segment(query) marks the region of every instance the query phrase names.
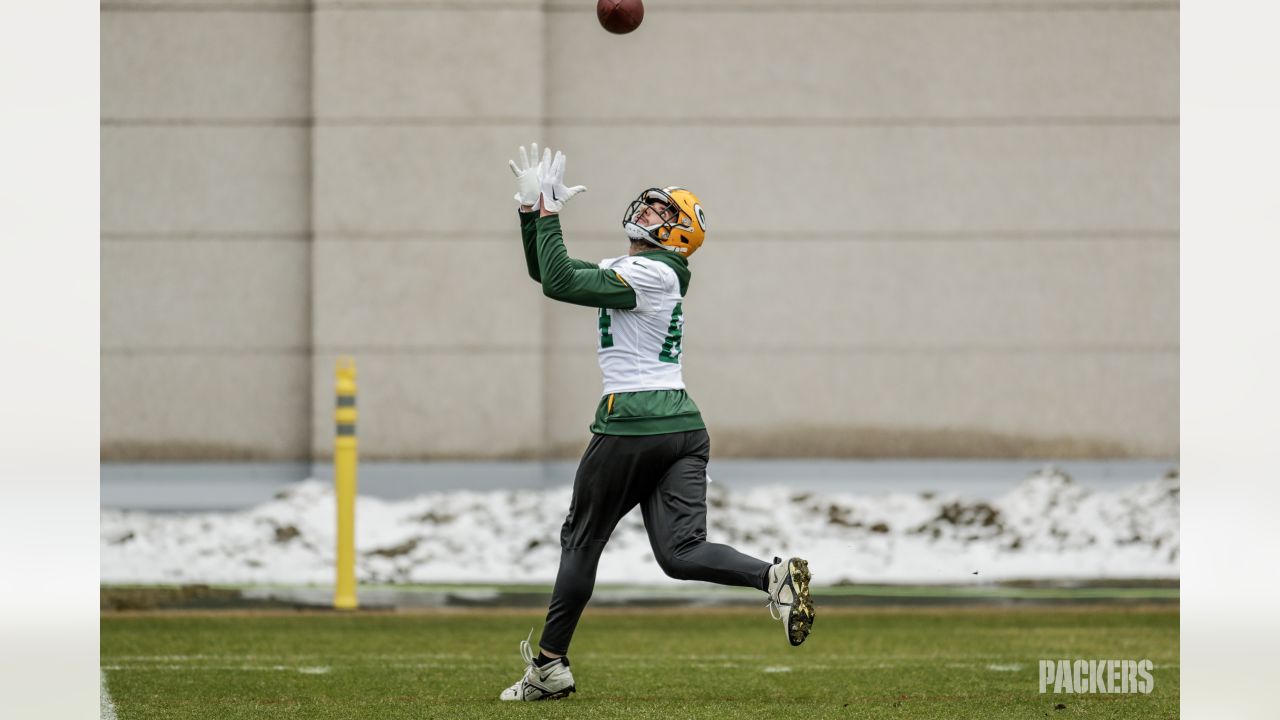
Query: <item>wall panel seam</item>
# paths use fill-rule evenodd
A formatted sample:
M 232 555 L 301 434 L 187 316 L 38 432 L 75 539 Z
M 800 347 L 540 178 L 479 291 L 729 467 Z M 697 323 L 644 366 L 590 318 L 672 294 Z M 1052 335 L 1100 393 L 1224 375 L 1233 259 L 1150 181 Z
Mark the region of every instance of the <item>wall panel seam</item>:
M 809 232 L 791 229 L 785 232 L 799 240 L 817 242 L 850 243 L 945 242 L 950 244 L 996 242 L 1072 242 L 1089 243 L 1136 242 L 1175 243 L 1179 242 L 1179 230 L 1118 230 L 1046 231 L 994 230 L 988 233 L 967 231 L 948 232 L 912 231 L 857 231 L 837 233 Z M 510 231 L 500 230 L 476 232 L 418 231 L 375 233 L 344 233 L 318 232 L 315 241 L 319 243 L 436 243 L 457 241 L 510 243 L 513 236 L 518 238 L 518 227 Z M 618 241 L 622 236 L 621 230 L 606 232 L 569 229 L 567 243 Z M 776 243 L 778 235 L 758 232 L 742 233 L 731 231 L 715 231 L 716 240 Z
M 147 14 L 184 13 L 197 14 L 208 13 L 231 14 L 283 14 L 312 13 L 311 3 L 272 3 L 268 2 L 247 4 L 226 4 L 213 2 L 205 3 L 179 3 L 175 2 L 159 3 L 103 2 L 100 7 L 102 14 L 116 13 L 123 14 Z
M 277 233 L 224 233 L 144 232 L 110 232 L 101 234 L 101 241 L 105 243 L 146 242 L 210 242 L 219 243 L 231 241 L 246 242 L 308 243 L 311 238 L 305 234 Z
M 211 355 L 224 356 L 297 356 L 301 358 L 309 358 L 312 354 L 308 347 L 284 347 L 280 348 L 237 346 L 192 346 L 168 348 L 162 347 L 102 347 L 99 354 L 104 357 L 126 357 L 149 356 L 158 357 L 181 356 L 191 356 L 206 358 Z
M 1147 346 L 1136 344 L 1131 346 L 1055 345 L 1031 346 L 918 346 L 896 345 L 835 347 L 798 344 L 774 345 L 719 345 L 707 343 L 692 344 L 694 354 L 714 352 L 719 353 L 729 352 L 746 355 L 767 354 L 774 356 L 781 354 L 794 355 L 810 354 L 821 355 L 920 355 L 941 356 L 945 360 L 954 354 L 1031 355 L 1051 355 L 1058 357 L 1073 355 L 1139 355 L 1144 356 L 1166 354 L 1176 355 L 1179 351 L 1179 345 L 1160 344 Z M 569 355 L 578 354 L 579 350 L 568 348 L 553 348 L 552 353 Z
M 317 208 L 316 134 L 314 130 L 314 120 L 317 108 L 317 87 L 318 47 L 314 3 L 310 1 L 307 22 L 307 52 L 305 56 L 306 90 L 308 116 L 305 120 L 307 138 L 305 160 L 306 186 L 306 226 L 302 233 L 307 250 L 306 261 L 306 288 L 304 292 L 306 341 L 305 352 L 308 358 L 306 369 L 308 387 L 315 388 L 317 379 L 316 356 L 318 316 L 316 257 L 315 244 Z M 311 456 L 318 444 L 316 420 L 318 407 L 327 407 L 326 397 L 317 395 L 314 389 L 306 393 L 305 406 L 302 417 L 297 419 L 301 426 L 300 432 L 305 436 L 302 456 Z
M 650 16 L 663 12 L 700 13 L 729 15 L 796 13 L 849 14 L 1027 14 L 1121 12 L 1128 13 L 1162 13 L 1179 12 L 1181 4 L 1166 0 L 1123 0 L 1077 1 L 1045 0 L 1038 3 L 1011 1 L 925 1 L 915 0 L 839 3 L 661 3 L 649 0 Z M 369 3 L 350 3 L 340 0 L 318 0 L 313 3 L 264 3 L 258 4 L 212 3 L 130 3 L 126 1 L 109 1 L 100 5 L 102 12 L 137 13 L 155 12 L 212 13 L 298 13 L 303 12 L 330 13 L 432 12 L 501 13 L 513 12 L 571 14 L 585 14 L 595 10 L 587 3 L 464 3 L 460 1 L 402 1 L 386 0 Z
M 943 346 L 875 345 L 826 346 L 791 343 L 784 345 L 722 345 L 711 343 L 698 343 L 694 347 L 696 353 L 783 354 L 791 355 L 818 354 L 861 355 L 943 355 L 956 353 L 983 354 L 1130 355 L 1178 354 L 1179 344 L 1087 345 L 1013 345 L 1005 346 L 957 345 Z M 519 353 L 536 354 L 544 351 L 553 355 L 583 356 L 583 348 L 538 345 L 493 344 L 434 346 L 416 345 L 394 346 L 380 346 L 357 342 L 337 346 L 317 345 L 313 351 L 307 347 L 287 348 L 258 348 L 239 346 L 218 346 L 167 348 L 156 347 L 102 348 L 102 356 L 205 356 L 213 352 L 224 356 L 247 355 L 294 355 L 307 356 L 343 353 L 360 355 L 387 356 L 495 354 Z
M 314 124 L 310 118 L 290 117 L 262 117 L 228 118 L 186 117 L 113 117 L 103 116 L 100 121 L 100 126 L 104 128 L 146 128 L 159 127 L 166 128 L 177 127 L 210 128 L 226 127 L 273 128 L 283 127 L 294 128 L 309 128 Z
M 348 2 L 265 2 L 256 3 L 204 2 L 131 2 L 126 0 L 100 3 L 101 13 L 193 13 L 255 14 L 270 13 L 339 13 L 382 12 L 386 11 L 504 13 L 515 11 L 542 13 L 545 9 L 542 3 L 525 2 L 497 3 L 440 2 L 430 3 L 408 2 L 372 2 L 368 3 Z
M 646 5 L 651 11 L 674 10 L 712 14 L 787 14 L 799 12 L 837 14 L 931 14 L 935 13 L 958 14 L 1019 14 L 1093 12 L 1176 12 L 1180 10 L 1180 3 L 1167 0 L 1101 0 L 1096 2 L 1047 0 L 1041 2 L 976 0 L 947 2 L 938 0 L 885 0 L 874 2 L 852 0 L 848 2 L 832 3 L 741 2 L 726 4 L 650 0 Z M 590 12 L 582 3 L 548 2 L 547 12 L 573 14 Z
M 1178 230 L 1103 230 L 1078 231 L 1037 231 L 999 230 L 988 233 L 908 231 L 858 231 L 843 233 L 788 231 L 802 241 L 839 244 L 915 243 L 979 244 L 986 243 L 1129 243 L 1178 244 L 1181 238 Z M 337 233 L 318 231 L 314 237 L 298 234 L 265 234 L 232 232 L 213 234 L 177 232 L 119 232 L 103 233 L 100 239 L 104 245 L 134 243 L 191 244 L 237 242 L 290 244 L 334 244 L 363 243 L 440 244 L 460 241 L 509 244 L 518 229 L 475 232 L 415 231 L 379 233 Z M 777 243 L 777 235 L 755 232 L 716 231 L 715 238 L 736 243 Z M 620 240 L 621 232 L 571 230 L 572 235 L 567 242 L 607 242 Z
M 1178 115 L 1134 116 L 1046 116 L 923 116 L 824 118 L 786 117 L 748 118 L 732 117 L 678 118 L 577 118 L 463 117 L 392 116 L 299 118 L 295 117 L 210 118 L 202 117 L 102 117 L 101 128 L 208 128 L 231 127 L 352 128 L 487 127 L 536 126 L 575 128 L 671 127 L 798 128 L 1013 128 L 1177 127 L 1181 123 Z
M 559 127 L 731 127 L 739 128 L 772 127 L 808 128 L 813 127 L 884 128 L 917 127 L 927 128 L 1078 127 L 1155 127 L 1176 126 L 1181 123 L 1178 115 L 1118 115 L 1107 116 L 1087 115 L 1025 115 L 959 116 L 934 115 L 866 117 L 812 117 L 790 116 L 756 117 L 637 118 L 633 117 L 619 118 L 606 117 L 548 118 L 548 125 Z
M 1060 14 L 1105 12 L 1122 13 L 1178 13 L 1181 3 L 1159 0 L 1148 1 L 1074 2 L 922 2 L 907 0 L 900 2 L 852 2 L 837 4 L 808 3 L 804 4 L 732 4 L 682 3 L 678 6 L 650 1 L 650 17 L 663 10 L 721 15 L 772 15 L 781 13 L 842 14 L 971 14 Z M 504 13 L 514 11 L 534 13 L 585 14 L 595 10 L 585 3 L 551 3 L 544 6 L 530 3 L 479 4 L 462 2 L 421 3 L 417 2 L 380 2 L 354 3 L 321 1 L 313 3 L 274 3 L 244 4 L 209 2 L 193 3 L 167 2 L 105 2 L 100 5 L 101 13 L 317 13 L 441 12 Z

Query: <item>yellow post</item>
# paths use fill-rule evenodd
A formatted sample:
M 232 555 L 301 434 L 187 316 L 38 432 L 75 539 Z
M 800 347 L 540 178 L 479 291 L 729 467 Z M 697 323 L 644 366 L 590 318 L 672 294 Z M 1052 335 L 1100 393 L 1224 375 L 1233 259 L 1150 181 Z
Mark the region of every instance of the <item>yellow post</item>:
M 336 369 L 336 406 L 335 410 L 336 432 L 334 451 L 334 471 L 337 518 L 336 577 L 333 605 L 337 609 L 349 610 L 357 607 L 355 568 L 355 502 L 357 487 L 357 462 L 358 452 L 356 432 L 357 409 L 356 404 L 356 368 L 353 358 L 338 358 Z

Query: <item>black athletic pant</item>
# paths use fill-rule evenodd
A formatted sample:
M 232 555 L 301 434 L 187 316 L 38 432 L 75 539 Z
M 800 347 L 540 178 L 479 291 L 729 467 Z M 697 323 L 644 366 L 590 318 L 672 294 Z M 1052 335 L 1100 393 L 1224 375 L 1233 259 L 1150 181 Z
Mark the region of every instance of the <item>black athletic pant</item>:
M 706 542 L 706 470 L 710 449 L 709 437 L 705 429 L 652 436 L 622 436 L 594 435 L 577 469 L 570 508 L 561 531 L 561 559 L 548 614 L 539 645 L 547 651 L 565 655 L 582 612 L 592 595 L 599 559 L 617 523 L 639 503 L 642 509 L 644 522 L 656 560 L 665 573 L 673 578 L 766 589 L 769 563 L 745 555 L 728 546 Z

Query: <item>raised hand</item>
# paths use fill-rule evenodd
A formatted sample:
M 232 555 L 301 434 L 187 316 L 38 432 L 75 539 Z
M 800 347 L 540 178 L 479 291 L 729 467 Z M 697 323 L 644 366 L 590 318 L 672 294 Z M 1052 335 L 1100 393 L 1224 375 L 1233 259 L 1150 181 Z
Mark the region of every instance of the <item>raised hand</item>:
M 558 150 L 552 158 L 550 147 L 546 148 L 538 167 L 541 190 L 541 203 L 544 210 L 551 213 L 558 213 L 571 198 L 587 189 L 584 185 L 568 187 L 564 184 L 565 169 L 567 162 L 567 157 Z
M 539 178 L 538 149 L 537 143 L 532 143 L 530 152 L 526 153 L 526 147 L 520 146 L 519 150 L 519 164 L 514 160 L 509 161 L 509 165 L 517 180 L 517 191 L 514 198 L 522 207 L 538 208 L 541 188 Z

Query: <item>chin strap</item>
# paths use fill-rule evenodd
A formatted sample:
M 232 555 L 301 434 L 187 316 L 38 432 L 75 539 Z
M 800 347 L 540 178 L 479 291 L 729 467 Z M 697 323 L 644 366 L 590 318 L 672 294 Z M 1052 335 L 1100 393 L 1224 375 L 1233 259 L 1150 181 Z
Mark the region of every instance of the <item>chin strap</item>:
M 628 239 L 634 242 L 644 242 L 655 248 L 669 250 L 669 248 L 661 243 L 654 240 L 649 231 L 642 226 L 635 223 L 626 223 L 624 226 Z M 654 228 L 662 227 L 659 225 L 655 225 Z
M 624 226 L 625 233 L 630 240 L 654 243 L 651 232 L 659 226 L 653 226 L 653 228 L 647 228 L 636 223 L 632 222 L 626 222 Z

